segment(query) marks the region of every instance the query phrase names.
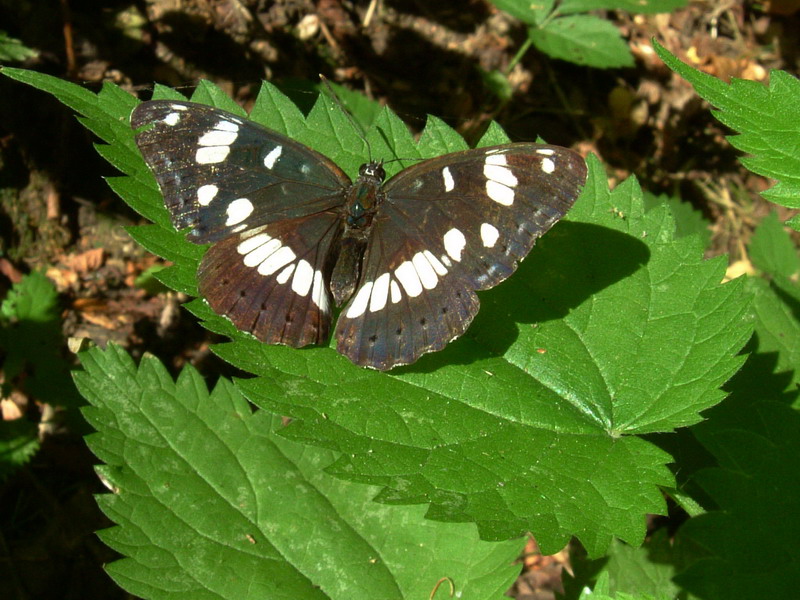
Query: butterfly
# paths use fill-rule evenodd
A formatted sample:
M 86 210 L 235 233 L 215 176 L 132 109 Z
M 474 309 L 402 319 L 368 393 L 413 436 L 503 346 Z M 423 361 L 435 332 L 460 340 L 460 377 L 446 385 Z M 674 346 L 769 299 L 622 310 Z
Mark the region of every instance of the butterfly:
M 332 160 L 295 140 L 229 112 L 196 103 L 160 100 L 139 103 L 130 116 L 137 144 L 159 186 L 176 229 L 190 228 L 188 239 L 199 244 L 211 244 L 197 270 L 199 290 L 213 310 L 265 343 L 299 347 L 328 341 L 336 307 L 343 306 L 333 331 L 337 350 L 355 364 L 381 370 L 415 362 L 422 354 L 439 350 L 464 333 L 480 307 L 476 291 L 489 289 L 510 276 L 538 239 L 571 209 L 587 177 L 586 163 L 576 152 L 562 147 L 529 143 L 514 143 L 457 152 L 418 162 L 386 180 L 382 161 L 371 161 L 362 165 L 354 182 Z

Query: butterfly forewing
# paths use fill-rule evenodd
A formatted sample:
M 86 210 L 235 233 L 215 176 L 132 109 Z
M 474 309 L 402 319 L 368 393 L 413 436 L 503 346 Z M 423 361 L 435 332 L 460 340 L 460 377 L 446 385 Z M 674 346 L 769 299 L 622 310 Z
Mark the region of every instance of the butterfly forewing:
M 325 342 L 329 337 L 332 309 L 328 287 L 331 265 L 331 246 L 337 242 L 342 218 L 339 213 L 327 211 L 314 215 L 272 223 L 230 237 L 212 246 L 203 257 L 198 273 L 200 292 L 217 313 L 226 315 L 240 330 L 250 332 L 261 341 L 272 344 L 280 343 L 296 347 Z
M 365 256 L 360 285 L 341 315 L 335 332 L 338 350 L 358 364 L 383 369 L 414 362 L 423 353 L 439 350 L 464 332 L 480 307 L 475 291 L 490 288 L 509 276 L 530 250 L 537 239 L 571 208 L 586 177 L 586 164 L 578 154 L 564 148 L 532 144 L 515 144 L 459 152 L 425 161 L 400 172 L 383 187 L 384 198 L 375 217 Z
M 343 191 L 350 183 L 349 178 L 328 158 L 289 138 L 228 112 L 195 103 L 168 101 L 142 102 L 132 113 L 131 124 L 137 130 L 136 141 L 148 165 L 155 175 L 176 229 L 192 227 L 189 237 L 197 243 L 214 242 L 257 226 L 318 213 L 342 204 Z

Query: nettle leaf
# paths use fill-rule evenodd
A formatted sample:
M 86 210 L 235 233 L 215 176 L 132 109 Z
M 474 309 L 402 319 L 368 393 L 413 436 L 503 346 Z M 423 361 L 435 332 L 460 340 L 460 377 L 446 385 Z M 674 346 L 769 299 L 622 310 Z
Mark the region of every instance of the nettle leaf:
M 783 226 L 776 213 L 772 212 L 764 218 L 755 230 L 750 241 L 748 252 L 750 259 L 757 268 L 775 277 L 797 280 L 797 276 L 800 272 L 800 258 L 797 248 L 789 235 L 784 231 Z
M 776 382 L 775 391 L 797 391 L 796 385 L 800 382 L 800 371 L 796 368 L 800 361 L 800 287 L 796 281 L 800 268 L 800 259 L 797 248 L 775 214 L 769 214 L 757 227 L 750 241 L 748 253 L 754 265 L 770 278 L 749 278 L 747 287 L 753 298 L 752 308 L 756 324 L 754 342 L 759 360 L 771 357 L 770 366 L 762 377 L 753 377 L 753 381 L 760 381 L 762 386 L 752 390 L 757 397 L 764 392 L 763 382 L 770 376 Z
M 645 191 L 643 197 L 646 211 L 663 204 L 668 205 L 675 222 L 675 235 L 680 238 L 689 235 L 699 235 L 705 249 L 709 246 L 711 238 L 710 222 L 706 220 L 702 213 L 694 209 L 689 202 L 685 202 L 677 197 L 671 197 L 663 194 L 657 196 Z
M 174 382 L 158 359 L 146 355 L 138 368 L 123 350 L 111 344 L 105 352 L 95 348 L 80 355 L 85 371 L 76 374 L 76 382 L 90 404 L 84 414 L 98 432 L 86 438 L 91 450 L 105 463 L 97 469 L 113 493 L 98 496 L 100 507 L 116 526 L 99 533 L 103 541 L 126 557 L 107 566 L 108 573 L 126 590 L 144 598 L 312 599 L 395 598 L 428 598 L 441 578 L 449 577 L 461 598 L 501 598 L 520 570 L 513 563 L 522 548 L 522 542 L 489 543 L 479 541 L 472 525 L 436 523 L 422 519 L 423 507 L 390 507 L 370 501 L 377 488 L 334 479 L 319 468 L 334 459 L 331 451 L 309 449 L 275 435 L 282 427 L 280 419 L 261 411 L 253 414 L 247 402 L 227 380 L 221 380 L 211 394 L 194 368 L 187 367 Z
M 415 365 L 383 373 L 360 369 L 328 347 L 302 349 L 265 345 L 236 329 L 199 299 L 188 306 L 209 329 L 231 336 L 232 342 L 214 347 L 219 356 L 257 376 L 237 384 L 247 397 L 270 412 L 295 419 L 280 435 L 335 452 L 327 471 L 342 479 L 381 486 L 377 499 L 385 504 L 423 504 L 431 520 L 476 522 L 483 539 L 506 540 L 532 530 L 544 552 L 555 552 L 576 534 L 592 556 L 604 552 L 614 536 L 636 545 L 644 539 L 645 515 L 666 510 L 659 486 L 671 487 L 670 456 L 639 436 L 651 432 L 664 432 L 699 421 L 699 413 L 719 402 L 725 394 L 718 388 L 740 367 L 743 358 L 735 356 L 752 331 L 740 280 L 720 285 L 726 267 L 722 258 L 704 262 L 698 236 L 674 237 L 675 226 L 666 206 L 644 212 L 639 187 L 631 179 L 610 193 L 600 163 L 591 159 L 589 183 L 569 218 L 545 236 L 509 281 L 481 295 L 482 309 L 469 331 L 443 351 L 422 357 Z M 367 148 L 341 110 L 323 95 L 306 118 L 276 89 L 265 83 L 253 110 L 263 124 L 290 135 L 332 158 L 352 176 L 367 158 Z M 384 108 L 367 134 L 374 157 L 425 158 L 464 147 L 464 141 L 438 119 L 431 119 L 417 144 L 396 115 Z M 199 260 L 184 237 L 159 223 L 145 234 L 147 246 L 170 252 L 176 267 L 158 273 L 161 280 L 188 289 Z M 212 87 L 204 86 L 196 98 L 221 103 Z M 388 166 L 401 170 L 400 160 Z
M 633 66 L 633 58 L 626 43 L 622 38 L 618 29 L 610 22 L 591 15 L 569 15 L 547 21 L 542 25 L 529 28 L 529 37 L 538 49 L 554 58 L 570 61 L 576 64 L 600 68 L 612 68 Z
M 723 426 L 711 420 L 695 428 L 695 434 L 719 462 L 719 467 L 701 471 L 693 477 L 717 506 L 715 510 L 689 520 L 679 531 L 679 543 L 703 554 L 675 579 L 683 588 L 700 597 L 711 600 L 733 598 L 790 598 L 797 592 L 795 583 L 800 577 L 800 563 L 796 557 L 800 523 L 796 517 L 800 507 L 800 416 L 795 409 L 775 402 L 757 402 L 757 395 L 750 409 L 732 426 Z
M 800 144 L 800 81 L 788 73 L 775 70 L 770 72 L 770 82 L 768 87 L 758 82 L 733 78 L 732 82 L 728 84 L 683 63 L 657 43 L 653 43 L 656 51 L 668 66 L 692 84 L 699 95 L 716 107 L 714 114 L 723 124 L 741 133 L 727 138 L 734 147 L 750 155 L 741 159 L 742 164 L 755 173 L 777 180 L 776 185 L 761 194 L 767 200 L 792 208 L 800 208 L 800 155 L 796 151 Z M 796 217 L 789 222 L 795 229 L 800 230 L 800 220 Z

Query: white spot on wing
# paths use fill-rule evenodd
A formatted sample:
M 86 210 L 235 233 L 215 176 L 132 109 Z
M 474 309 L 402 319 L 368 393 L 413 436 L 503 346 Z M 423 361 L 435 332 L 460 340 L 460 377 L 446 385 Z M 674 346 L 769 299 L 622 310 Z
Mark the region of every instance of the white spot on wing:
M 268 169 L 272 169 L 282 153 L 282 146 L 279 145 L 272 149 L 264 158 L 264 164 Z
M 541 148 L 536 150 L 536 154 L 537 153 L 544 156 L 551 156 L 555 153 L 553 149 L 547 148 Z
M 402 298 L 402 293 L 400 288 L 397 282 L 392 279 L 390 283 L 391 296 L 391 300 L 393 304 L 399 303 Z
M 188 110 L 188 107 L 184 105 L 178 104 L 170 104 L 170 108 L 174 110 L 180 111 L 184 111 Z
M 492 152 L 487 154 L 485 161 L 485 165 L 499 165 L 503 166 L 507 165 L 507 158 L 504 153 Z
M 445 188 L 445 192 L 451 192 L 454 188 L 454 180 L 450 171 L 449 167 L 444 167 L 442 170 L 442 174 Z
M 375 280 L 370 299 L 369 308 L 370 312 L 376 312 L 383 309 L 386 305 L 389 293 L 390 277 L 390 273 L 384 273 Z
M 246 254 L 258 247 L 267 243 L 272 237 L 265 233 L 262 233 L 249 238 L 241 242 L 237 247 L 237 252 L 241 254 Z
M 276 278 L 277 282 L 282 285 L 286 283 L 289 279 L 294 271 L 295 267 L 295 264 L 290 264 L 280 272 Z
M 425 289 L 431 289 L 435 288 L 438 282 L 438 277 L 435 271 L 422 252 L 417 252 L 412 259 L 412 262 L 416 270 L 422 284 Z
M 204 185 L 198 188 L 197 193 L 197 197 L 198 203 L 202 206 L 208 206 L 218 193 L 219 189 L 216 185 L 208 184 L 209 185 Z
M 223 131 L 234 132 L 238 132 L 240 126 L 236 123 L 231 121 L 219 121 L 214 127 L 214 129 Z
M 363 315 L 367 308 L 371 292 L 374 283 L 370 281 L 365 283 L 357 292 L 346 313 L 346 318 L 356 318 Z
M 322 312 L 329 312 L 329 304 L 327 292 L 323 280 L 322 272 L 317 269 L 314 273 L 314 279 L 312 291 L 312 301 L 319 307 Z
M 240 235 L 240 240 L 243 241 L 260 234 L 266 230 L 267 225 L 259 227 L 250 229 Z
M 452 228 L 442 237 L 447 255 L 457 262 L 461 261 L 462 252 L 466 244 L 466 240 L 462 232 L 456 228 Z
M 496 227 L 488 223 L 482 223 L 480 230 L 480 235 L 484 246 L 488 248 L 493 248 L 499 236 L 499 232 Z
M 283 246 L 267 257 L 259 266 L 257 270 L 260 275 L 268 276 L 272 274 L 289 263 L 295 260 L 296 256 L 294 252 L 287 246 Z
M 418 297 L 422 292 L 422 284 L 414 264 L 410 261 L 404 261 L 395 271 L 395 275 L 407 293 L 411 297 Z
M 292 290 L 300 296 L 307 296 L 313 283 L 314 274 L 314 270 L 310 263 L 303 259 L 299 261 L 292 282 Z
M 425 257 L 430 263 L 433 268 L 439 276 L 446 275 L 448 271 L 446 267 L 428 250 L 424 250 L 423 253 Z
M 161 121 L 169 126 L 173 126 L 177 124 L 180 119 L 180 114 L 177 112 L 172 112 L 165 116 Z
M 198 164 L 215 164 L 224 161 L 227 157 L 230 151 L 230 147 L 226 145 L 222 146 L 218 146 L 202 147 L 197 150 L 195 159 Z
M 544 173 L 551 174 L 555 171 L 555 164 L 553 160 L 549 158 L 546 158 L 542 160 L 541 168 Z
M 487 179 L 500 183 L 512 188 L 516 186 L 518 182 L 516 177 L 512 173 L 511 169 L 505 166 L 486 164 L 483 171 Z
M 261 264 L 281 247 L 281 242 L 277 239 L 272 239 L 264 244 L 253 249 L 253 250 L 246 254 L 243 260 L 244 264 L 249 267 L 254 267 Z
M 511 206 L 513 203 L 515 194 L 513 189 L 496 181 L 488 180 L 486 184 L 486 191 L 488 196 L 494 201 L 505 206 Z
M 231 202 L 227 207 L 226 212 L 228 217 L 225 224 L 227 226 L 237 225 L 247 219 L 254 210 L 253 204 L 246 198 L 240 198 Z
M 216 146 L 228 146 L 233 143 L 238 136 L 238 133 L 234 131 L 225 131 L 213 130 L 206 133 L 199 138 L 198 143 L 201 146 L 211 147 Z

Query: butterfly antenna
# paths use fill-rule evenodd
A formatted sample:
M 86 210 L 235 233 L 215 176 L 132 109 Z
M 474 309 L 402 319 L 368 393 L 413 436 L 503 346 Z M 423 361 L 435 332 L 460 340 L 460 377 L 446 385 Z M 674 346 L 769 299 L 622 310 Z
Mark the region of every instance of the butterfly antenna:
M 321 74 L 319 76 L 329 96 L 341 110 L 361 138 L 368 150 L 369 162 L 373 162 L 371 151 L 371 147 L 366 136 L 366 132 L 361 124 L 357 122 L 343 104 L 326 77 Z

